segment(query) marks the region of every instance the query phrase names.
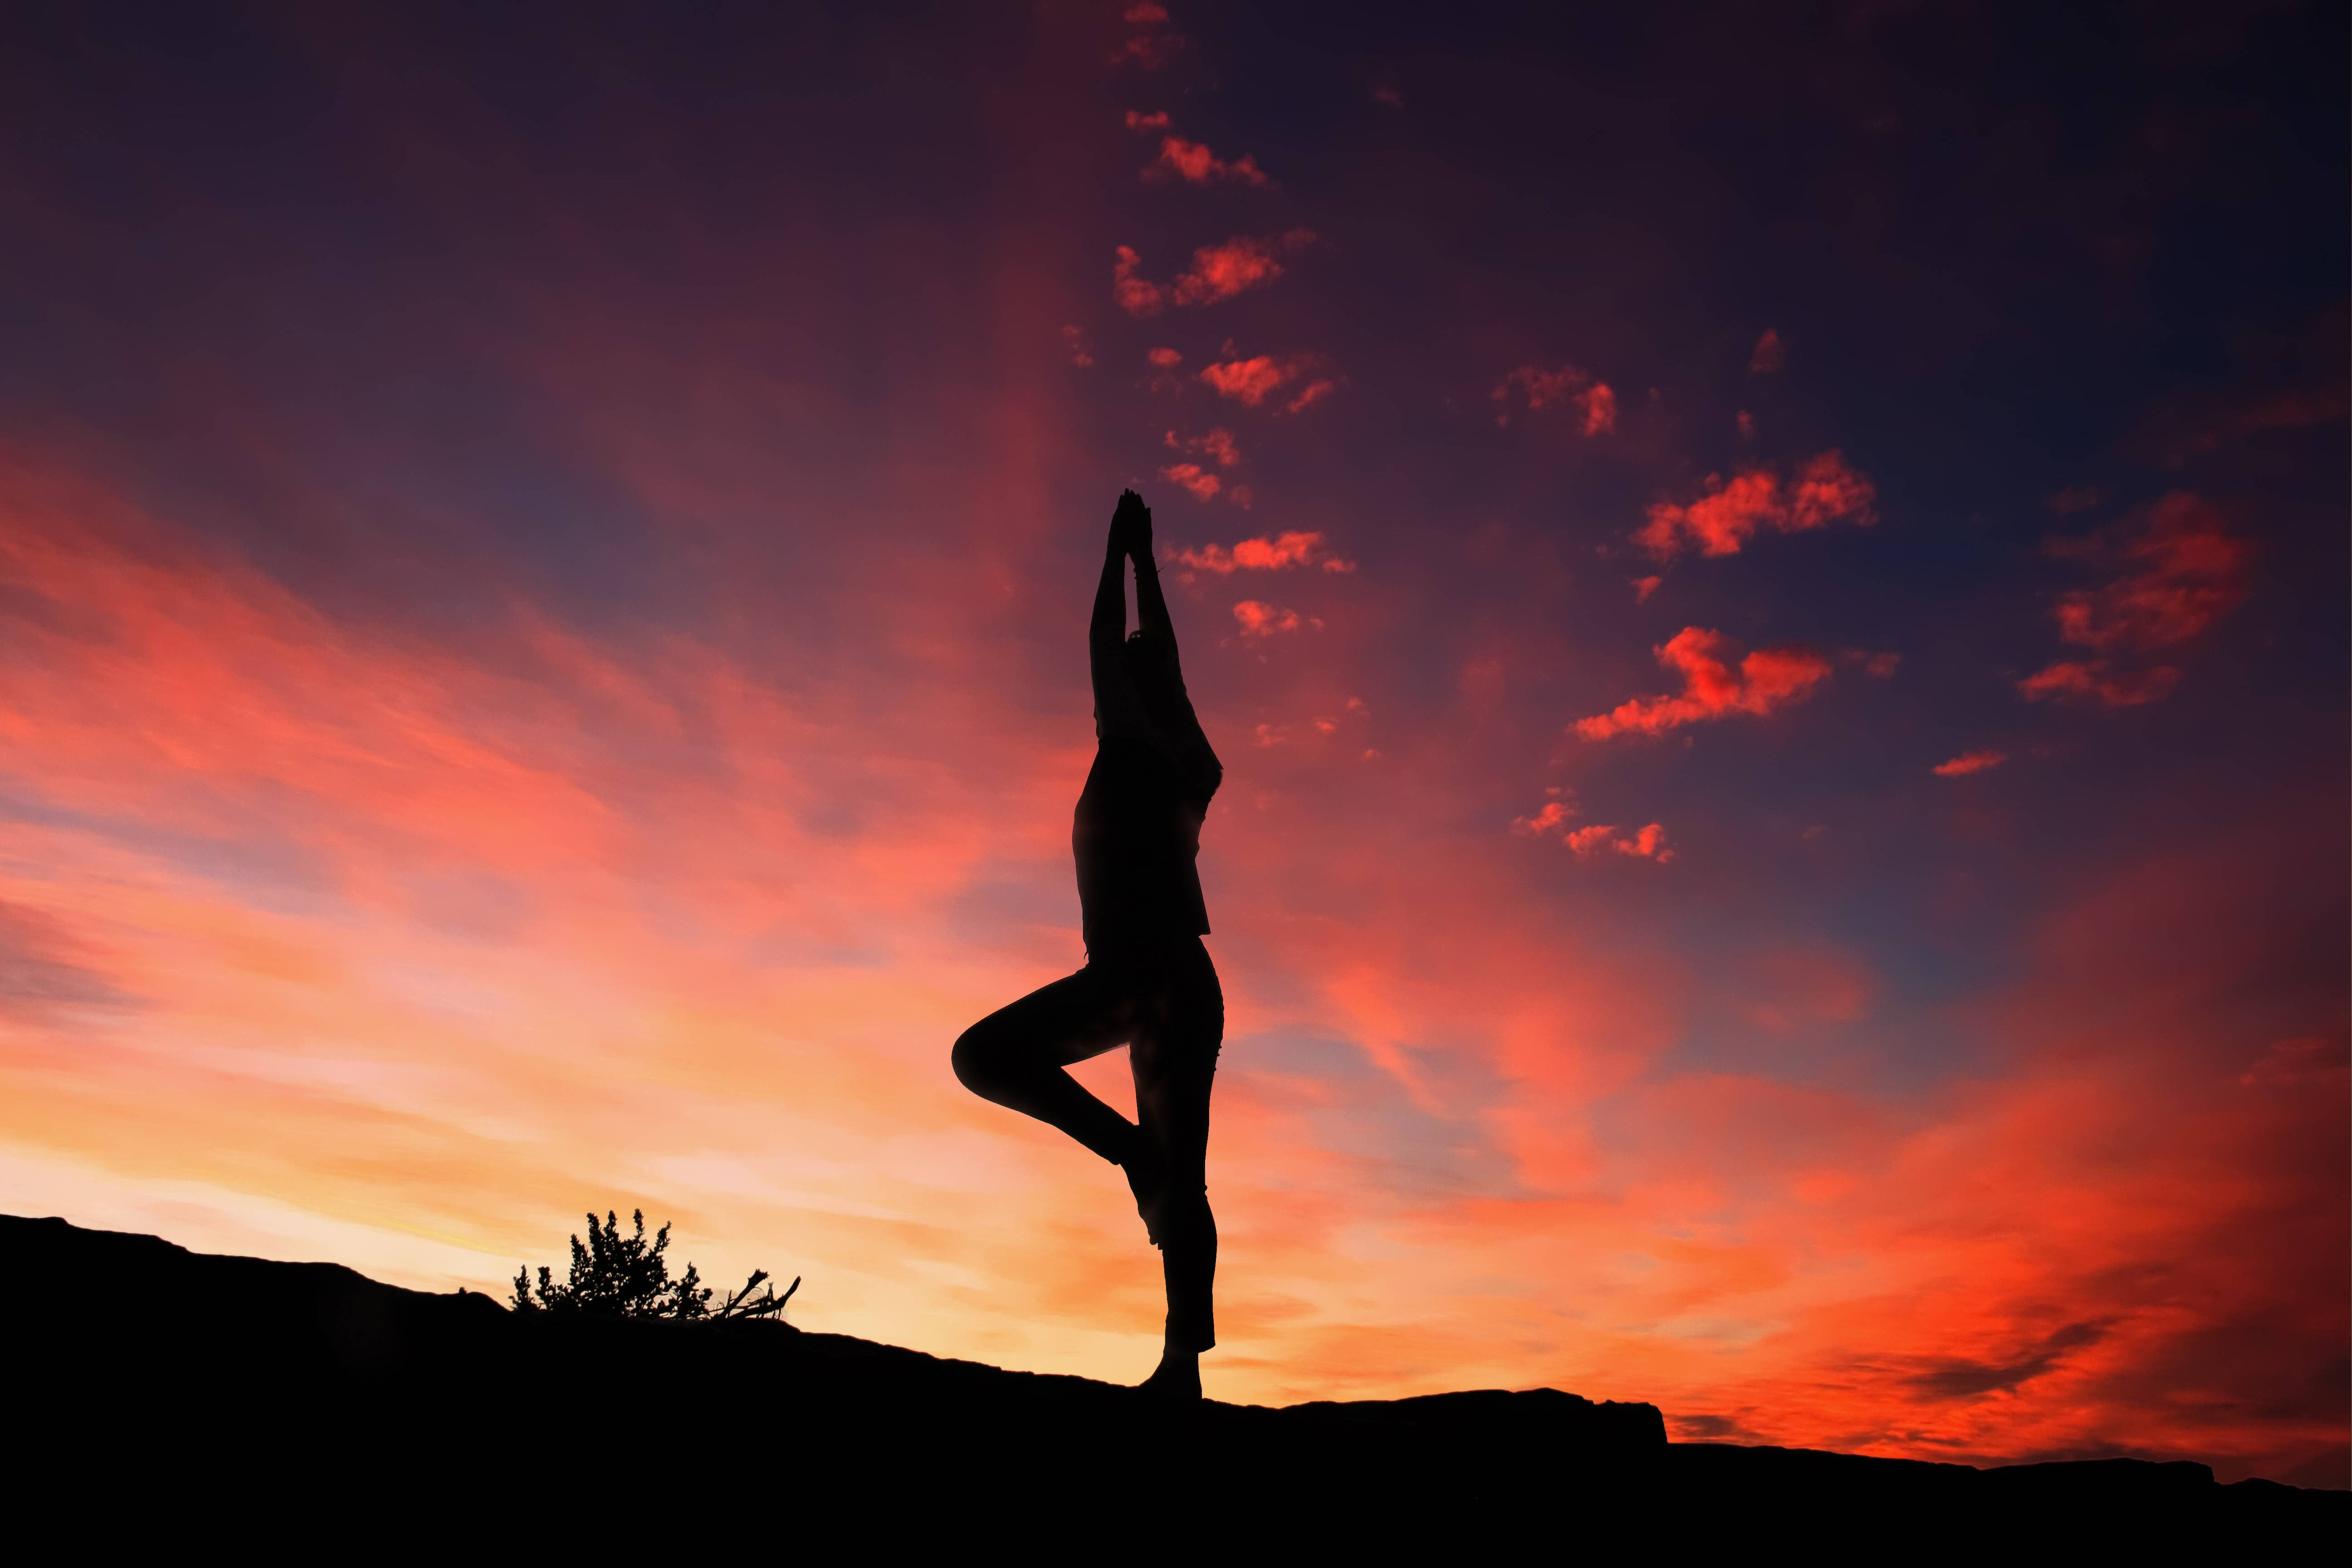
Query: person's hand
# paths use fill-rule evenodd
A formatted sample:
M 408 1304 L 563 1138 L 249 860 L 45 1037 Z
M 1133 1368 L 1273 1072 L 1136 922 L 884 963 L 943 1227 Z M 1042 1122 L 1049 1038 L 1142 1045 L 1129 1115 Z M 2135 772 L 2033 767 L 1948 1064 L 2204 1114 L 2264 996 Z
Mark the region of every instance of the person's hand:
M 1152 530 L 1150 510 L 1135 491 L 1123 490 L 1114 514 L 1112 534 L 1114 543 L 1139 562 L 1150 562 L 1152 547 Z

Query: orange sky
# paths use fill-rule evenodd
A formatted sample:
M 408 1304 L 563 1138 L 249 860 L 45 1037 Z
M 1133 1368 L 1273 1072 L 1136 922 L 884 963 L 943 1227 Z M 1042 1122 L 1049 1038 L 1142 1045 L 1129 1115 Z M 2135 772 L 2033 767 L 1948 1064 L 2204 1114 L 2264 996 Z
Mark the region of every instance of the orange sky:
M 19 295 L 55 302 L 0 395 L 0 1180 L 7 1207 L 447 1289 L 555 1259 L 589 1204 L 668 1219 L 705 1276 L 804 1275 L 796 1322 L 1005 1364 L 1134 1381 L 1157 1355 L 1159 1274 L 1116 1170 L 958 1088 L 946 1048 L 965 1024 L 1078 962 L 1068 816 L 1091 752 L 1082 647 L 1095 551 L 1121 483 L 1153 501 L 1190 680 L 1227 770 L 1202 855 L 1229 1017 L 1210 1167 L 1223 1243 L 1213 1396 L 1265 1402 L 1542 1384 L 1659 1404 L 1676 1434 L 1981 1461 L 2126 1451 L 2341 1485 L 2347 1256 L 2341 390 L 2287 349 L 2340 300 L 2220 298 L 2096 323 L 2117 344 L 2288 326 L 2197 384 L 2070 364 L 2104 423 L 2020 437 L 1968 378 L 2059 331 L 1994 251 L 1960 253 L 1991 319 L 1884 338 L 1943 298 L 1892 239 L 1870 260 L 1767 253 L 1750 278 L 1654 267 L 1701 218 L 1459 132 L 1512 51 L 1470 37 L 1416 81 L 1407 44 L 1275 100 L 1285 41 L 1234 17 L 1046 8 L 1012 42 L 857 23 L 740 42 L 792 85 L 736 80 L 723 40 L 578 39 L 534 89 L 491 38 L 283 27 L 133 122 L 139 160 L 75 167 L 42 139 L 161 69 L 157 40 L 42 40 L 72 70 L 11 112 Z M 1559 184 L 1591 215 L 1539 254 L 1486 223 Z M 1893 233 L 1926 221 L 1856 176 Z M 1119 1058 L 1081 1070 L 1116 1098 Z

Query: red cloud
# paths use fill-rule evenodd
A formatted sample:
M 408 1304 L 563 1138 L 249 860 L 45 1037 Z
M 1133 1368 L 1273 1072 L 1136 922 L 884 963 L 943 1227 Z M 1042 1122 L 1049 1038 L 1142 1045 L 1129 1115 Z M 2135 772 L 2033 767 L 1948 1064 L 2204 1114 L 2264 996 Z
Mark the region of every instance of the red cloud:
M 1314 531 L 1286 531 L 1276 536 L 1245 539 L 1229 548 L 1213 542 L 1200 549 L 1179 552 L 1171 558 L 1186 567 L 1223 575 L 1241 570 L 1280 570 L 1316 564 L 1330 574 L 1354 572 L 1356 564 L 1332 553 L 1323 534 Z
M 1931 769 L 1936 776 L 1957 777 L 1990 770 L 1999 766 L 2008 759 L 2005 753 L 1997 750 L 1985 749 L 1964 752 Z
M 1148 351 L 1146 357 L 1149 363 L 1162 369 L 1171 368 L 1181 362 L 1182 356 L 1180 352 L 1169 347 L 1156 347 Z
M 1270 188 L 1274 183 L 1255 163 L 1253 156 L 1245 155 L 1230 163 L 1217 158 L 1207 145 L 1171 135 L 1163 138 L 1158 159 L 1144 171 L 1146 178 L 1165 178 L 1171 175 L 1195 184 L 1231 180 L 1258 188 Z
M 1213 500 L 1224 486 L 1218 477 L 1195 464 L 1187 462 L 1162 468 L 1160 471 L 1162 477 L 1178 484 L 1203 502 Z
M 1662 584 L 1663 580 L 1661 576 L 1652 575 L 1630 580 L 1636 590 L 1637 604 L 1645 602 Z
M 1274 240 L 1238 236 L 1219 246 L 1202 247 L 1195 251 L 1191 268 L 1178 277 L 1172 287 L 1172 297 L 1179 305 L 1199 305 L 1217 302 L 1273 280 L 1283 274 L 1276 250 L 1295 251 L 1314 241 L 1312 231 L 1298 227 Z
M 1126 128 L 1135 132 L 1164 131 L 1171 125 L 1170 116 L 1163 111 L 1146 113 L 1129 110 L 1125 116 Z
M 1254 407 L 1297 373 L 1292 363 L 1271 356 L 1258 356 L 1251 359 L 1223 362 L 1206 366 L 1199 376 L 1223 395 Z
M 1616 427 L 1617 405 L 1613 391 L 1606 383 L 1598 383 L 1584 394 L 1581 401 L 1584 413 L 1583 434 L 1589 437 L 1605 433 L 1613 433 Z
M 1303 623 L 1296 610 L 1276 607 L 1256 600 L 1244 600 L 1235 604 L 1233 612 L 1244 637 L 1262 637 L 1296 630 Z
M 1277 253 L 1294 251 L 1312 243 L 1316 236 L 1308 229 L 1296 228 L 1276 238 L 1237 237 L 1220 245 L 1195 249 L 1191 267 L 1165 287 L 1139 276 L 1141 258 L 1131 247 L 1117 247 L 1114 272 L 1114 296 L 1122 308 L 1139 318 L 1155 314 L 1165 305 L 1195 306 L 1215 303 L 1276 279 L 1284 272 Z
M 2228 532 L 2221 517 L 2208 503 L 2188 492 L 2171 492 L 2157 503 L 2145 527 L 2128 537 L 2098 536 L 2054 546 L 2054 552 L 2112 563 L 2119 575 L 2100 586 L 2064 594 L 2052 611 L 2063 641 L 2094 650 L 2097 658 L 2056 662 L 2019 683 L 2028 699 L 2093 699 L 2110 706 L 2132 706 L 2158 700 L 2169 692 L 2179 673 L 2170 666 L 2117 667 L 2116 658 L 2178 647 L 2199 637 L 2246 598 L 2251 545 Z
M 1074 324 L 1061 328 L 1063 339 L 1070 355 L 1070 363 L 1078 367 L 1092 367 L 1095 363 L 1081 329 Z
M 1160 34 L 1141 33 L 1129 38 L 1112 59 L 1113 65 L 1131 61 L 1148 71 L 1164 65 L 1189 41 L 1184 36 L 1171 32 Z M 1170 20 L 1166 7 L 1145 0 L 1128 8 L 1122 17 L 1129 26 L 1140 28 L 1164 27 Z
M 1615 431 L 1617 412 L 1616 396 L 1607 384 L 1596 382 L 1580 368 L 1566 364 L 1554 371 L 1546 371 L 1529 363 L 1507 374 L 1489 395 L 1497 405 L 1497 425 L 1508 426 L 1513 391 L 1518 391 L 1528 413 L 1564 404 L 1576 405 L 1582 412 L 1582 431 L 1587 437 Z
M 1117 247 L 1114 269 L 1114 298 L 1118 304 L 1132 315 L 1145 317 L 1158 313 L 1164 302 L 1164 292 L 1160 286 L 1137 276 L 1141 258 L 1134 249 L 1123 245 Z
M 1785 346 L 1775 330 L 1767 329 L 1759 337 L 1753 348 L 1749 368 L 1751 374 L 1768 374 L 1779 372 L 1785 361 Z
M 1611 825 L 1593 825 L 1566 833 L 1561 841 L 1581 858 L 1608 850 L 1636 857 L 1653 858 L 1662 863 L 1675 859 L 1675 851 L 1665 845 L 1662 825 L 1651 822 L 1628 837 Z
M 1534 816 L 1515 819 L 1512 827 L 1515 832 L 1543 836 L 1565 823 L 1575 812 L 1575 807 L 1559 799 L 1548 803 Z
M 2029 700 L 2095 700 L 2109 707 L 2139 706 L 2168 696 L 2180 674 L 2176 667 L 2157 666 L 2137 670 L 2115 671 L 2106 660 L 2057 662 L 2018 682 L 2020 692 Z
M 1170 447 L 1200 453 L 1212 457 L 1220 467 L 1235 467 L 1241 462 L 1241 454 L 1231 432 L 1223 427 L 1213 427 L 1203 436 L 1181 441 L 1172 430 L 1165 434 L 1164 444 Z
M 1213 386 L 1223 395 L 1254 407 L 1261 405 L 1276 391 L 1308 373 L 1315 363 L 1311 356 L 1284 358 L 1264 355 L 1244 360 L 1231 360 L 1209 364 L 1200 374 L 1200 379 Z M 1336 379 L 1320 378 L 1310 382 L 1284 405 L 1284 412 L 1297 414 L 1328 396 L 1337 386 Z
M 1868 478 L 1847 465 L 1838 450 L 1817 455 L 1801 468 L 1792 484 L 1786 485 L 1771 471 L 1759 468 L 1741 472 L 1727 485 L 1717 476 L 1708 476 L 1706 496 L 1685 505 L 1664 502 L 1651 506 L 1646 524 L 1634 534 L 1634 542 L 1658 560 L 1670 559 L 1688 543 L 1706 555 L 1734 555 L 1759 531 L 1801 532 L 1823 528 L 1838 521 L 1866 527 L 1875 522 L 1875 491 Z
M 1629 700 L 1609 713 L 1578 721 L 1573 729 L 1584 739 L 1597 741 L 1625 733 L 1654 734 L 1685 724 L 1743 713 L 1759 716 L 1801 700 L 1832 672 L 1829 660 L 1807 649 L 1791 647 L 1748 652 L 1735 671 L 1726 660 L 1731 641 L 1717 631 L 1688 626 L 1654 651 L 1661 664 L 1682 674 L 1686 687 L 1681 695 Z

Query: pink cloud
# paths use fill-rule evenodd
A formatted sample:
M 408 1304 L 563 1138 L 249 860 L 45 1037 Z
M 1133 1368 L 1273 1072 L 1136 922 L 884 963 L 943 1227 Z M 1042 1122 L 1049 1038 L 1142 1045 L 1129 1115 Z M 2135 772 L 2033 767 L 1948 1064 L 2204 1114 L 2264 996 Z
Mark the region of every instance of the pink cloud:
M 1170 116 L 1162 110 L 1147 113 L 1129 110 L 1125 116 L 1125 123 L 1129 131 L 1143 132 L 1166 130 L 1171 124 Z
M 1230 181 L 1259 188 L 1270 188 L 1274 183 L 1255 163 L 1253 156 L 1244 155 L 1230 163 L 1217 158 L 1207 145 L 1171 135 L 1163 138 L 1157 160 L 1144 171 L 1146 178 L 1175 177 L 1192 184 L 1205 184 Z
M 1314 237 L 1310 230 L 1298 227 L 1275 239 L 1238 236 L 1220 245 L 1196 249 L 1191 268 L 1175 279 L 1171 295 L 1179 305 L 1202 305 L 1218 302 L 1276 279 L 1284 272 L 1276 253 L 1295 251 L 1313 242 Z
M 1182 356 L 1180 352 L 1169 347 L 1156 347 L 1148 351 L 1146 357 L 1150 363 L 1162 369 L 1171 368 L 1181 363 Z
M 1213 543 L 1175 553 L 1171 558 L 1188 568 L 1224 575 L 1239 571 L 1271 571 L 1314 565 L 1331 574 L 1354 572 L 1356 563 L 1333 554 L 1323 534 L 1316 531 L 1287 531 L 1275 536 L 1245 539 L 1230 547 Z
M 1777 373 L 1785 363 L 1785 345 L 1775 330 L 1768 329 L 1759 337 L 1752 350 L 1749 369 L 1751 374 L 1762 375 Z
M 1173 430 L 1165 433 L 1164 444 L 1170 447 L 1205 455 L 1213 459 L 1219 467 L 1234 467 L 1241 462 L 1241 454 L 1230 430 L 1218 426 L 1197 437 L 1181 440 Z
M 2101 651 L 2162 649 L 2194 639 L 2246 597 L 2251 546 L 2229 533 L 2218 513 L 2207 503 L 2187 492 L 2173 492 L 2158 501 L 2144 531 L 2120 544 L 2121 577 L 2096 589 L 2073 591 L 2063 595 L 2053 611 L 2063 640 Z
M 2180 671 L 2175 667 L 2158 666 L 2135 670 L 2116 670 L 2107 660 L 2059 661 L 2019 681 L 2019 691 L 2029 700 L 2091 700 L 2110 707 L 2133 707 L 2158 700 L 2168 695 L 2177 684 Z
M 1141 257 L 1130 246 L 1117 247 L 1114 269 L 1114 297 L 1123 309 L 1140 318 L 1155 314 L 1167 304 L 1198 306 L 1216 303 L 1271 282 L 1284 274 L 1279 254 L 1297 251 L 1315 241 L 1311 230 L 1297 227 L 1276 237 L 1236 237 L 1222 244 L 1196 248 L 1190 267 L 1165 287 L 1140 276 Z
M 1630 700 L 1608 713 L 1577 721 L 1574 731 L 1587 740 L 1597 741 L 1625 733 L 1656 734 L 1686 724 L 1745 713 L 1759 717 L 1804 700 L 1832 671 L 1830 661 L 1809 650 L 1794 647 L 1752 650 L 1733 668 L 1727 660 L 1731 641 L 1717 631 L 1688 626 L 1654 651 L 1662 665 L 1683 675 L 1685 689 L 1681 695 Z
M 1525 834 L 1542 836 L 1561 826 L 1576 812 L 1574 807 L 1559 799 L 1549 801 L 1537 814 L 1516 819 L 1512 825 L 1513 831 Z
M 1114 268 L 1114 298 L 1118 304 L 1130 314 L 1139 317 L 1147 317 L 1157 313 L 1164 304 L 1164 292 L 1160 286 L 1138 276 L 1141 259 L 1139 254 L 1130 247 L 1123 245 L 1117 247 Z
M 1150 71 L 1167 64 L 1189 41 L 1184 36 L 1171 32 L 1155 33 L 1145 31 L 1129 37 L 1112 58 L 1112 64 L 1131 63 Z M 1129 6 L 1122 17 L 1130 26 L 1144 29 L 1167 27 L 1170 18 L 1165 6 L 1147 2 Z
M 1745 470 L 1727 484 L 1717 476 L 1708 476 L 1706 496 L 1686 504 L 1662 502 L 1650 507 L 1646 524 L 1634 534 L 1634 542 L 1658 560 L 1668 560 L 1687 545 L 1709 556 L 1736 554 L 1759 531 L 1799 532 L 1822 529 L 1840 521 L 1868 527 L 1875 522 L 1875 491 L 1868 478 L 1846 464 L 1839 452 L 1832 449 L 1809 460 L 1788 485 L 1768 468 Z
M 1179 485 L 1202 502 L 1212 500 L 1224 486 L 1217 476 L 1192 463 L 1187 462 L 1161 468 L 1160 471 L 1162 477 Z
M 1221 395 L 1255 407 L 1296 373 L 1287 363 L 1268 355 L 1213 363 L 1203 369 L 1200 378 L 1216 389 Z
M 1285 405 L 1285 411 L 1293 414 L 1299 413 L 1328 397 L 1335 389 L 1337 383 L 1330 379 L 1320 379 L 1310 383 Z
M 1632 580 L 1632 585 L 1636 589 L 1636 604 L 1646 602 L 1661 584 L 1663 581 L 1661 576 L 1652 575 Z
M 1528 413 L 1539 411 L 1550 406 L 1571 405 L 1580 410 L 1582 433 L 1589 437 L 1615 431 L 1618 406 L 1614 393 L 1607 384 L 1597 382 L 1586 372 L 1571 364 L 1550 371 L 1528 363 L 1507 373 L 1490 393 L 1490 398 L 1497 405 L 1497 426 L 1509 424 L 1514 393 Z
M 1581 404 L 1584 411 L 1583 434 L 1590 437 L 1616 431 L 1617 404 L 1612 389 L 1605 383 L 1597 383 L 1581 395 Z
M 1061 331 L 1065 344 L 1070 355 L 1070 363 L 1078 367 L 1092 367 L 1095 362 L 1086 342 L 1082 330 L 1075 324 L 1064 326 Z
M 1263 637 L 1296 630 L 1302 625 L 1301 617 L 1295 610 L 1278 607 L 1255 600 L 1244 600 L 1234 604 L 1233 612 L 1244 637 Z
M 1222 395 L 1250 406 L 1260 406 L 1276 391 L 1307 374 L 1315 364 L 1310 356 L 1283 357 L 1263 355 L 1215 363 L 1204 367 L 1198 376 Z M 1297 413 L 1328 396 L 1338 383 L 1332 378 L 1322 378 L 1311 381 L 1284 405 L 1284 412 Z
M 1899 669 L 1901 659 L 1900 652 L 1860 649 L 1847 649 L 1840 656 L 1846 664 L 1861 668 L 1864 673 L 1876 679 L 1891 679 Z
M 1964 752 L 1931 769 L 1935 775 L 1944 777 L 1958 777 L 1990 770 L 2002 764 L 2007 759 L 2006 753 L 1997 750 L 1984 749 Z
M 1611 825 L 1592 825 L 1563 834 L 1561 842 L 1581 858 L 1609 851 L 1639 858 L 1652 858 L 1661 863 L 1672 862 L 1676 854 L 1666 843 L 1662 825 L 1653 822 L 1626 836 Z
M 2084 699 L 2116 707 L 2144 704 L 2167 696 L 2179 675 L 2172 666 L 2132 667 L 2130 657 L 2179 647 L 2200 637 L 2247 597 L 2252 546 L 2230 532 L 2215 509 L 2193 494 L 2175 491 L 2158 501 L 2141 528 L 2058 543 L 2053 552 L 2106 563 L 2116 574 L 2107 584 L 2063 594 L 2052 611 L 2063 641 L 2094 650 L 2094 659 L 2058 661 L 2020 682 L 2020 691 L 2031 700 Z

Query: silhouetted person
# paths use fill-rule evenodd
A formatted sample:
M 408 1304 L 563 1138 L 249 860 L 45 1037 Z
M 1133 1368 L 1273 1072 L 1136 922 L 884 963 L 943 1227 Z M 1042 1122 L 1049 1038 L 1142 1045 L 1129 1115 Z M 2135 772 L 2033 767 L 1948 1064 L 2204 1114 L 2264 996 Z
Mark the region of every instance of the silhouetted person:
M 1168 1307 L 1163 1359 L 1144 1387 L 1180 1398 L 1200 1397 L 1198 1355 L 1214 1344 L 1212 1297 L 1217 1237 L 1204 1188 L 1211 1087 L 1224 1026 L 1222 990 L 1202 937 L 1210 930 L 1195 864 L 1202 825 L 1223 773 L 1184 690 L 1171 624 L 1153 564 L 1150 510 L 1133 491 L 1124 491 L 1115 510 L 1088 637 L 1098 751 L 1076 809 L 1073 839 L 1087 963 L 1083 967 L 984 1018 L 955 1042 L 954 1071 L 974 1093 L 1049 1123 L 1125 1171 L 1151 1241 L 1162 1250 Z M 1064 1069 L 1124 1043 L 1129 1045 L 1139 1126 L 1095 1097 Z M 1125 636 L 1125 569 L 1135 563 L 1139 629 Z

